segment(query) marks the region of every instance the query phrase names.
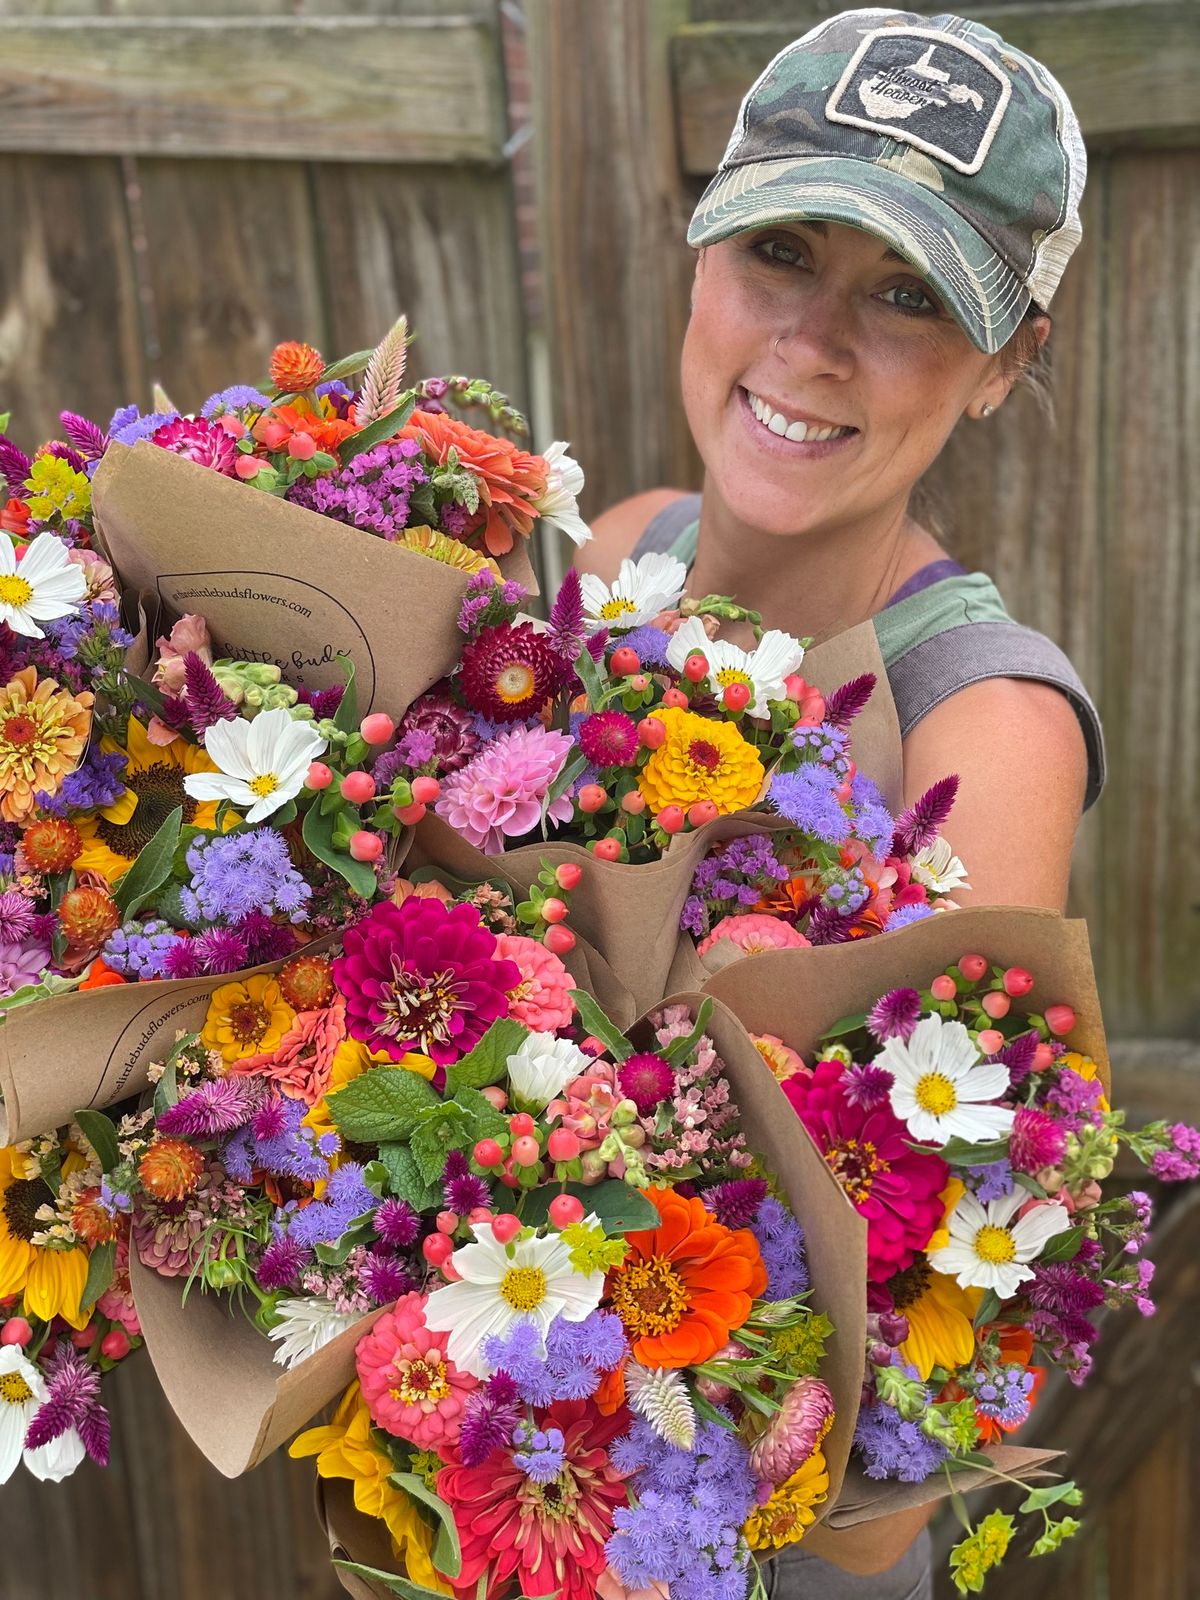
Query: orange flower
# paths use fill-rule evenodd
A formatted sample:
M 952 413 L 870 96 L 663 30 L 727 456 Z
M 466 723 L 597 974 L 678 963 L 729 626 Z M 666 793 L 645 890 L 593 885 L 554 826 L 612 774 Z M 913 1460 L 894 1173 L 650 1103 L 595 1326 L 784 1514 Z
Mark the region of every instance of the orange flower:
M 767 1288 L 767 1275 L 756 1240 L 748 1229 L 732 1231 L 719 1224 L 698 1198 L 687 1199 L 673 1191 L 648 1190 L 646 1195 L 661 1217 L 657 1228 L 626 1235 L 631 1248 L 622 1265 L 610 1274 L 608 1288 L 614 1308 L 623 1320 L 636 1360 L 651 1368 L 679 1368 L 708 1360 L 748 1318 L 753 1300 Z
M 447 414 L 433 414 L 417 411 L 398 437 L 418 440 L 424 452 L 444 467 L 453 448 L 461 465 L 477 479 L 481 502 L 480 511 L 468 525 L 468 543 L 482 532 L 482 542 L 492 556 L 502 555 L 513 549 L 514 533 L 528 539 L 537 514 L 534 503 L 544 495 L 548 481 L 545 459 L 520 450 L 509 441 L 472 428 Z
M 241 1074 L 262 1076 L 274 1083 L 288 1096 L 302 1100 L 310 1109 L 323 1098 L 330 1084 L 336 1051 L 346 1037 L 344 997 L 339 994 L 328 1007 L 298 1013 L 274 1050 L 253 1055 L 235 1062 L 228 1068 L 230 1076 Z
M 0 509 L 0 531 L 24 539 L 28 537 L 31 512 L 29 505 L 25 501 L 11 496 Z
M 87 976 L 79 986 L 82 991 L 126 983 L 126 979 L 107 965 L 101 957 L 97 957 L 92 963 Z
M 320 380 L 325 365 L 323 357 L 313 346 L 297 341 L 286 341 L 276 346 L 270 359 L 270 373 L 272 381 L 280 391 L 303 391 L 313 388 Z
M 352 415 L 343 420 L 335 415 L 315 415 L 306 399 L 302 397 L 292 405 L 274 405 L 256 421 L 251 430 L 253 437 L 273 450 L 286 448 L 287 438 L 295 434 L 306 434 L 312 438 L 319 449 L 335 454 L 341 444 L 358 429 Z

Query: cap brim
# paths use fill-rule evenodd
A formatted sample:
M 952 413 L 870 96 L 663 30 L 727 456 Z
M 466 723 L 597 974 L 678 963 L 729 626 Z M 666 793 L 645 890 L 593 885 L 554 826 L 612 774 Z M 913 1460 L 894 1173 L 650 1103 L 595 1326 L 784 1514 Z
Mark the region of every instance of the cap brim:
M 892 246 L 928 281 L 974 345 L 983 352 L 993 354 L 1006 344 L 1028 310 L 1032 298 L 1019 277 L 967 221 L 932 189 L 894 170 L 852 157 L 786 157 L 758 161 L 720 172 L 705 191 L 688 227 L 687 241 L 694 247 L 712 245 L 752 228 L 802 219 L 838 222 L 872 233 Z

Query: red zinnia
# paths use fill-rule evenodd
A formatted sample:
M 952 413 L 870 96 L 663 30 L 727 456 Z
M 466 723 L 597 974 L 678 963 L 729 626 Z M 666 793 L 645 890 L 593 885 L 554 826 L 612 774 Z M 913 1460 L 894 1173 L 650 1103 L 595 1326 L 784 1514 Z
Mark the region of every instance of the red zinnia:
M 496 625 L 485 629 L 463 649 L 460 683 L 464 699 L 472 710 L 499 723 L 522 721 L 537 715 L 562 681 L 562 663 L 544 635 L 537 633 L 529 623 Z

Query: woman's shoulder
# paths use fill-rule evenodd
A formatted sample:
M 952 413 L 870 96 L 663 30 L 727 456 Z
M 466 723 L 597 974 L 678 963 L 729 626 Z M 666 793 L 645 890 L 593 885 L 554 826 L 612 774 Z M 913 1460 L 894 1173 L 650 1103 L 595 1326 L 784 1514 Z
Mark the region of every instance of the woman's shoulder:
M 642 492 L 624 499 L 605 511 L 591 523 L 592 538 L 580 551 L 576 563 L 582 569 L 596 574 L 604 581 L 609 583 L 615 578 L 622 560 L 632 556 L 639 541 L 653 522 L 678 503 L 691 498 L 685 490 L 663 487 Z

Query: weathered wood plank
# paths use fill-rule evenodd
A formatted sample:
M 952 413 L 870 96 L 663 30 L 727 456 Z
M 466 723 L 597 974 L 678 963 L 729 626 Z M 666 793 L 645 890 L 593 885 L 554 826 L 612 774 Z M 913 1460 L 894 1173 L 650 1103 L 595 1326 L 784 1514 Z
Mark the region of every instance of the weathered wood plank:
M 502 77 L 494 31 L 486 19 L 450 15 L 439 17 L 92 18 L 84 25 L 70 17 L 0 21 L 0 149 L 63 152 L 204 155 L 345 161 L 498 162 L 505 135 Z
M 1008 42 L 1042 60 L 1063 84 L 1074 106 L 1089 145 L 1193 140 L 1200 120 L 1195 84 L 1200 68 L 1200 34 L 1191 0 L 1155 0 L 1151 3 L 1097 4 L 1094 0 L 1055 0 L 1051 3 L 971 8 L 972 19 L 996 28 Z M 687 173 L 706 177 L 716 170 L 746 90 L 774 55 L 819 19 L 821 7 L 767 22 L 715 22 L 682 27 L 672 37 L 671 54 L 682 163 Z M 937 11 L 932 4 L 911 9 Z

